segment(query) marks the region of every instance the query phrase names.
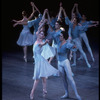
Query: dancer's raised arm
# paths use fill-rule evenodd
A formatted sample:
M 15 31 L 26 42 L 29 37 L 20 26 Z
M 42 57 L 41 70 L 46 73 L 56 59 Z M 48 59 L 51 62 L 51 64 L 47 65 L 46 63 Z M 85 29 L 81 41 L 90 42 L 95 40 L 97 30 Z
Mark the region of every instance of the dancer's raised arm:
M 34 3 L 32 2 L 30 2 L 30 3 L 32 7 L 32 12 L 30 16 L 29 15 L 28 20 L 32 19 L 33 16 L 35 11 L 34 7 Z
M 39 9 L 37 8 L 35 4 L 34 5 L 35 9 L 39 12 L 39 15 L 41 13 Z
M 38 34 L 39 33 L 41 28 L 44 26 L 47 21 L 47 19 L 45 19 L 40 25 L 38 28 L 38 31 L 35 33 Z
M 46 12 L 47 14 L 47 9 L 45 9 L 43 13 L 42 20 L 42 21 L 45 20 Z
M 75 3 L 74 5 L 71 12 L 71 17 L 73 15 L 76 5 Z

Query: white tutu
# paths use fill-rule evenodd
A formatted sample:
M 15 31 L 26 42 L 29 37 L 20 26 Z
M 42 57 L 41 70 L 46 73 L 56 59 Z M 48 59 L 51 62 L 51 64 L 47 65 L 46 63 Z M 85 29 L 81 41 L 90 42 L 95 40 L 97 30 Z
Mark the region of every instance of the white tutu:
M 58 73 L 58 70 L 48 63 L 48 62 L 42 55 L 41 57 L 42 48 L 39 47 L 39 44 L 34 44 L 33 50 L 34 54 L 35 65 L 34 70 L 34 74 L 33 79 L 40 79 L 42 77 L 48 77 L 54 74 Z
M 31 32 L 30 31 L 29 27 L 27 25 L 23 25 L 23 28 L 17 41 L 17 44 L 20 46 L 29 46 L 33 44 L 33 36 Z

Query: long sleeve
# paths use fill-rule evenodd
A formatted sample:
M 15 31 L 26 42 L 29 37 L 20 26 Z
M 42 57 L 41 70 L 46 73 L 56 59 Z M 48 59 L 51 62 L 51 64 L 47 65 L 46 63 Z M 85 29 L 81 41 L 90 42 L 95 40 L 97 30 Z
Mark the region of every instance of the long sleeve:
M 65 19 L 65 21 L 66 25 L 70 25 L 71 23 L 71 22 L 67 16 Z

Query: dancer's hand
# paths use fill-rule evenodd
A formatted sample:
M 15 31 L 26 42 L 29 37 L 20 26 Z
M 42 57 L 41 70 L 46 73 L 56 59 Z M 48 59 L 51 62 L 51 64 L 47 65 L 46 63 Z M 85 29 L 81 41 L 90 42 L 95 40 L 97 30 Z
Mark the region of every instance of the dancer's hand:
M 16 22 L 17 21 L 13 19 L 12 22 Z
M 63 7 L 61 5 L 60 9 L 63 10 Z
M 40 47 L 44 46 L 46 43 L 49 43 L 49 41 L 50 40 L 46 39 L 45 43 L 39 44 Z
M 76 4 L 75 2 L 74 6 L 78 6 L 77 2 Z
M 14 27 L 18 25 L 18 23 L 16 23 L 12 26 Z
M 45 9 L 46 12 L 48 12 L 48 9 Z
M 97 27 L 98 24 L 95 24 L 92 26 Z
M 49 43 L 49 40 L 47 38 L 45 42 L 48 43 Z
M 75 44 L 73 47 L 73 48 L 77 48 Z
M 46 18 L 44 21 L 45 23 L 49 21 L 47 20 Z
M 34 6 L 34 3 L 32 2 L 30 2 L 31 6 Z
M 60 7 L 62 7 L 62 2 L 60 2 Z
M 97 25 L 99 25 L 99 21 L 96 21 Z

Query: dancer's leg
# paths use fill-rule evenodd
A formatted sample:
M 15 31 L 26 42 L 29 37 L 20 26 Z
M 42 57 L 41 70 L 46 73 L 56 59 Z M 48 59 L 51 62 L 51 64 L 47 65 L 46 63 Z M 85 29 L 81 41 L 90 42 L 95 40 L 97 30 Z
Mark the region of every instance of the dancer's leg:
M 72 76 L 72 70 L 71 69 L 69 60 L 66 60 L 63 65 L 64 65 L 64 68 L 67 75 L 67 77 L 73 89 L 78 100 L 81 100 L 81 98 L 78 93 L 77 90 L 75 82 Z
M 24 55 L 24 59 L 26 63 L 27 61 L 27 46 L 24 46 L 23 49 Z
M 76 51 L 73 51 L 73 61 L 74 63 L 70 66 L 76 66 Z
M 46 80 L 47 81 L 45 77 L 42 78 L 43 90 L 43 97 L 45 97 L 47 93 L 46 84 L 47 86 L 46 82 L 47 84 Z
M 30 98 L 31 99 L 35 98 L 34 97 L 34 93 L 37 86 L 39 82 L 39 80 L 34 80 L 34 83 L 31 91 Z
M 75 43 L 78 49 L 84 58 L 88 67 L 90 68 L 91 66 L 89 63 L 85 53 L 82 48 L 80 40 L 78 38 L 74 40 Z
M 63 67 L 60 65 L 60 62 L 58 62 L 58 68 L 60 73 L 62 77 L 63 82 L 65 91 L 65 95 L 63 96 L 60 97 L 62 98 L 67 98 L 69 94 L 68 91 L 68 86 L 67 77 Z
M 82 46 L 83 43 L 82 38 L 83 40 L 82 35 L 81 33 L 79 38 Z M 79 60 L 83 59 L 83 57 L 81 53 L 79 52 L 80 53 L 80 57 L 77 59 Z
M 93 61 L 94 63 L 94 59 L 92 51 L 90 46 L 89 43 L 86 33 L 83 33 L 82 37 L 85 44 L 90 54 Z

